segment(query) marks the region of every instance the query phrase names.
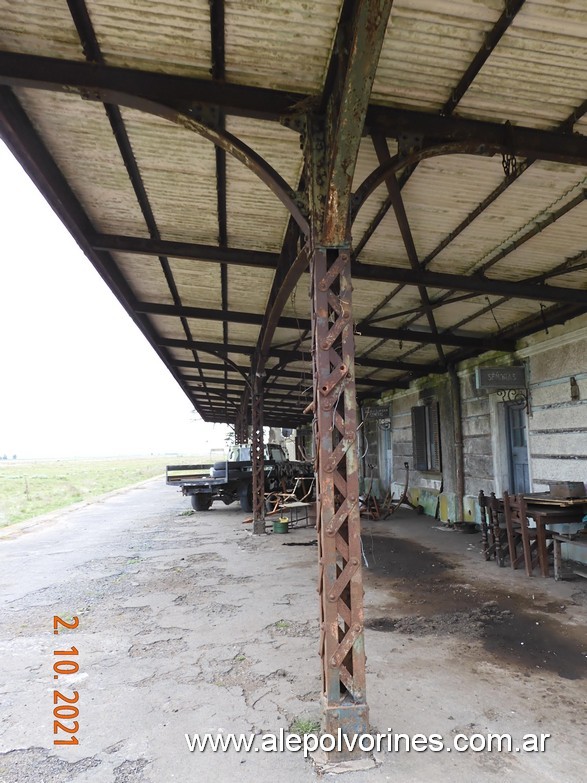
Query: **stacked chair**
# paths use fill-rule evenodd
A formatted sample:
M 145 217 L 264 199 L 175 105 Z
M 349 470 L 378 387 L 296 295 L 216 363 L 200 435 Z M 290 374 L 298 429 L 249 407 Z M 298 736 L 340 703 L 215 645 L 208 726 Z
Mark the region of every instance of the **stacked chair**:
M 481 515 L 481 522 L 483 553 L 486 561 L 494 559 L 500 567 L 504 567 L 511 549 L 509 544 L 508 535 L 503 509 L 503 503 L 492 493 L 488 498 L 481 489 L 478 499 Z
M 505 491 L 502 500 L 497 499 L 493 492 L 488 498 L 481 490 L 478 498 L 481 514 L 481 520 L 483 553 L 486 560 L 495 559 L 498 564 L 503 567 L 508 559 L 512 568 L 516 569 L 523 566 L 527 576 L 532 576 L 537 566 L 544 577 L 549 575 L 548 556 L 553 534 L 547 530 L 542 533 L 545 540 L 540 540 L 541 533 L 538 529 L 529 525 L 527 505 L 523 495 L 511 496 Z

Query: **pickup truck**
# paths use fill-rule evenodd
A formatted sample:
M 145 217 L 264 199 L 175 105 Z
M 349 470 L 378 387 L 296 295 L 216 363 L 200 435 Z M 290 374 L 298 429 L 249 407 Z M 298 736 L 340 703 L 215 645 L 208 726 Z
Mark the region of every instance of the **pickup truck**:
M 240 445 L 233 447 L 227 459 L 210 465 L 167 465 L 166 474 L 167 484 L 180 488 L 183 494 L 190 497 L 193 508 L 198 511 L 209 510 L 214 500 L 220 500 L 227 505 L 238 499 L 244 512 L 252 512 L 252 473 L 251 446 Z M 270 443 L 265 445 L 264 463 L 265 479 L 265 492 L 277 491 L 284 486 L 290 488 L 300 479 L 297 483 L 302 496 L 306 494 L 305 483 L 309 488 L 313 474 L 313 463 L 289 460 L 281 445 Z

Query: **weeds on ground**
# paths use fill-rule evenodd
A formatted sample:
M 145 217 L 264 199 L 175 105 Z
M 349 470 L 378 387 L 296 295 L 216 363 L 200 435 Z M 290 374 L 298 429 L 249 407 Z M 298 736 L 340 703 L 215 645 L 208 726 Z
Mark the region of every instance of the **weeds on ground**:
M 309 718 L 305 718 L 300 716 L 295 719 L 290 726 L 290 732 L 294 733 L 298 735 L 313 734 L 319 733 L 321 726 L 320 722 L 317 720 Z

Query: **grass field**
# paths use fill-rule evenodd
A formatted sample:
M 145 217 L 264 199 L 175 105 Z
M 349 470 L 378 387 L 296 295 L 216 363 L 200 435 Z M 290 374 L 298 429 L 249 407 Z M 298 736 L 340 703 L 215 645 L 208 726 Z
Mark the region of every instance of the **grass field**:
M 165 473 L 166 464 L 205 462 L 210 460 L 204 457 L 183 457 L 171 456 L 121 459 L 24 461 L 0 460 L 0 528 L 8 525 L 59 509 L 147 479 Z

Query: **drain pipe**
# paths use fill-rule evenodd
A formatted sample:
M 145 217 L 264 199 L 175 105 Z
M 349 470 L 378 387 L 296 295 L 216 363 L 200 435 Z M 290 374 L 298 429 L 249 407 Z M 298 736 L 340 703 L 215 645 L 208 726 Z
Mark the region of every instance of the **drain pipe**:
M 454 521 L 464 522 L 464 505 L 465 483 L 463 442 L 462 403 L 460 383 L 456 369 L 454 365 L 448 366 L 448 373 L 450 381 L 450 386 L 452 407 L 453 429 L 455 448 L 456 482 L 456 509 L 457 519 Z

